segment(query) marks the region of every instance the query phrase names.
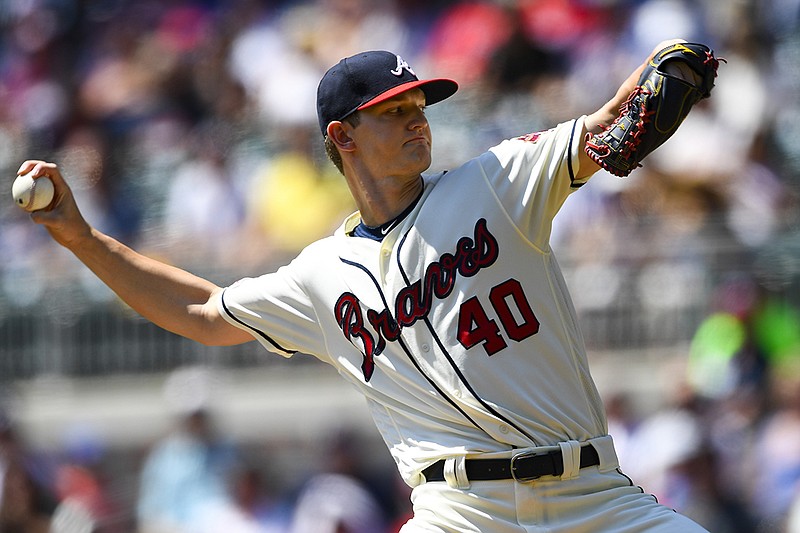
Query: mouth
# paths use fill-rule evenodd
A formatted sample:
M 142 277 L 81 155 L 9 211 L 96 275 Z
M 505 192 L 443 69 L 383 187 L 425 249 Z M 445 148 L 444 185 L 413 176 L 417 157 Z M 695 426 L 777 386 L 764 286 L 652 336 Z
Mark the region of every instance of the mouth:
M 429 142 L 427 138 L 423 136 L 418 136 L 408 140 L 405 144 L 429 144 Z

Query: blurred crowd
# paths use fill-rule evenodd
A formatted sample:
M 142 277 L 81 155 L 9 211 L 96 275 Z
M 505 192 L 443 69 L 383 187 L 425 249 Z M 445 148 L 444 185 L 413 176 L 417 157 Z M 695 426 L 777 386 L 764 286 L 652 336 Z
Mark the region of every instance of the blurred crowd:
M 506 138 L 540 130 L 598 108 L 659 41 L 676 36 L 707 43 L 724 59 L 712 98 L 697 105 L 678 133 L 627 180 L 601 173 L 567 202 L 554 227 L 553 246 L 566 263 L 565 273 L 582 316 L 605 312 L 622 300 L 661 329 L 666 311 L 707 308 L 703 321 L 680 323 L 692 339 L 685 386 L 658 412 L 643 417 L 624 395 L 608 398 L 609 415 L 624 469 L 645 488 L 716 532 L 800 532 L 800 259 L 800 0 L 304 0 L 97 0 L 1 0 L 0 13 L 0 177 L 8 188 L 21 162 L 31 157 L 59 163 L 89 222 L 142 251 L 174 263 L 232 275 L 256 273 L 292 255 L 306 243 L 331 232 L 354 207 L 341 178 L 326 159 L 315 117 L 315 88 L 323 72 L 342 57 L 368 48 L 398 51 L 422 77 L 453 76 L 462 88 L 447 104 L 428 109 L 434 136 L 434 171 L 449 168 Z M 326 532 L 304 509 L 330 513 L 330 531 L 390 531 L 408 509 L 395 503 L 394 477 L 372 485 L 343 467 L 311 477 L 295 494 L 268 494 L 262 472 L 235 459 L 235 451 L 211 438 L 204 412 L 194 414 L 138 465 L 137 511 L 122 512 L 105 498 L 92 449 L 66 460 L 33 458 L 8 422 L 0 434 L 0 532 L 81 531 L 201 532 L 226 519 L 226 532 Z M 81 266 L 53 244 L 10 200 L 0 203 L 0 315 L 45 301 L 47 288 L 71 282 L 93 299 L 98 291 Z M 342 451 L 357 443 L 343 440 Z
M 524 134 L 597 109 L 659 40 L 676 36 L 708 43 L 727 59 L 712 99 L 700 104 L 674 138 L 631 181 L 604 177 L 567 206 L 554 243 L 594 268 L 623 253 L 618 246 L 683 247 L 692 256 L 709 241 L 753 249 L 780 237 L 795 209 L 800 165 L 799 97 L 797 1 L 563 0 L 454 1 L 450 0 L 311 0 L 307 1 L 207 0 L 136 1 L 4 0 L 0 14 L 0 169 L 9 185 L 21 161 L 30 158 L 56 161 L 69 179 L 87 218 L 101 229 L 145 251 L 175 262 L 245 269 L 289 255 L 313 239 L 328 234 L 353 207 L 343 183 L 324 155 L 315 115 L 315 89 L 321 74 L 341 57 L 367 48 L 397 50 L 423 76 L 451 76 L 461 83 L 461 91 L 446 107 L 429 109 L 434 133 L 434 170 L 444 169 L 476 154 L 504 138 Z M 10 202 L 0 203 L 0 273 L 9 303 L 18 303 L 14 284 L 22 270 L 69 276 L 80 268 L 64 259 L 63 268 L 52 268 L 58 253 Z M 633 217 L 647 218 L 648 224 L 625 224 Z M 38 261 L 44 246 L 50 266 Z

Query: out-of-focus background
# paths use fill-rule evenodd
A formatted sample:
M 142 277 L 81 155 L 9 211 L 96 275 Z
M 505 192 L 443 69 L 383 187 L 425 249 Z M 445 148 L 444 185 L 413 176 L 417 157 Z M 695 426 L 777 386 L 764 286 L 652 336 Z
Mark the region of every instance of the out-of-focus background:
M 697 106 L 676 135 L 625 181 L 602 172 L 570 199 L 554 223 L 553 243 L 571 288 L 624 471 L 646 490 L 715 532 L 800 532 L 800 68 L 800 0 L 507 0 L 503 2 L 436 0 L 169 0 L 1 0 L 0 19 L 0 182 L 9 192 L 0 214 L 0 531 L 117 532 L 159 533 L 332 531 L 335 523 L 351 532 L 395 532 L 409 514 L 408 495 L 360 400 L 331 370 L 305 355 L 286 362 L 251 343 L 236 348 L 206 348 L 168 334 L 137 317 L 12 204 L 9 190 L 19 164 L 31 157 L 59 163 L 90 222 L 139 250 L 224 284 L 277 268 L 311 240 L 328 234 L 353 207 L 341 179 L 325 158 L 315 115 L 315 89 L 321 74 L 342 57 L 367 48 L 399 51 L 421 77 L 451 76 L 462 84 L 457 96 L 428 110 L 434 135 L 434 171 L 449 168 L 506 138 L 537 131 L 599 108 L 658 41 L 676 36 L 708 43 L 725 59 L 713 97 Z

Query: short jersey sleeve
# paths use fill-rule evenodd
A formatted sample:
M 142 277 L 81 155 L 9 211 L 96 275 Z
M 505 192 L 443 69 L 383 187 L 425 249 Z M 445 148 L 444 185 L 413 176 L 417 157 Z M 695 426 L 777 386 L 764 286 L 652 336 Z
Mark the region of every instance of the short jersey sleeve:
M 584 117 L 561 124 L 547 131 L 534 133 L 505 141 L 491 149 L 480 160 L 484 176 L 509 216 L 521 231 L 538 247 L 547 247 L 553 219 L 569 195 L 583 185 L 588 178 L 579 180 L 575 177 L 579 171 L 579 154 Z
M 296 260 L 272 273 L 253 278 L 244 278 L 224 289 L 218 302 L 218 307 L 221 314 L 228 322 L 251 333 L 266 349 L 286 357 L 291 357 L 296 351 L 319 356 L 325 353 L 324 342 L 311 299 L 300 282 L 298 259 Z

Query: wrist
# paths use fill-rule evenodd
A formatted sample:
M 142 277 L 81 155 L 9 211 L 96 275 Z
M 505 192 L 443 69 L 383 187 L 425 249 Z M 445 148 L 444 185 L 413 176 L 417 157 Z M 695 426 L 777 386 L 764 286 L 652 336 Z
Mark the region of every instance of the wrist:
M 68 228 L 49 228 L 54 239 L 62 246 L 73 252 L 87 248 L 100 241 L 102 234 L 83 220 L 81 224 Z

